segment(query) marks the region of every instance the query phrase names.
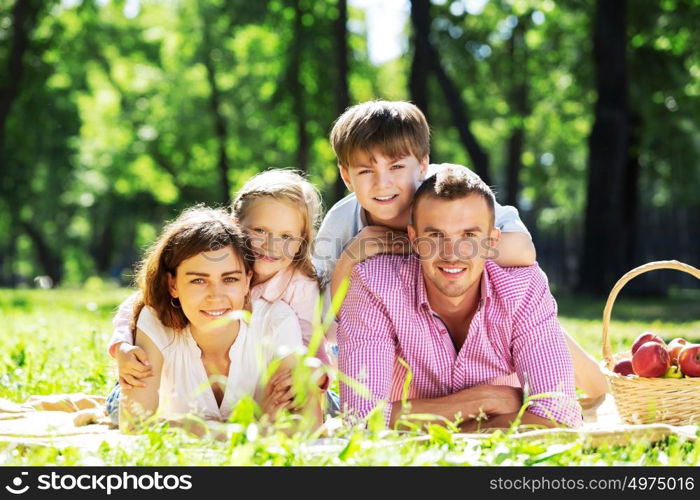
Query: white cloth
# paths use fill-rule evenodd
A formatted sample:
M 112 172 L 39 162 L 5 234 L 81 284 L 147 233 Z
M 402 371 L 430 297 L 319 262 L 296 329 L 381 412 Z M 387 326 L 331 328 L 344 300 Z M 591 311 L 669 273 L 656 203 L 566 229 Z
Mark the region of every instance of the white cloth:
M 260 379 L 269 363 L 277 357 L 283 357 L 302 346 L 301 331 L 298 320 L 290 306 L 281 301 L 270 303 L 264 300 L 255 300 L 252 305 L 252 314 L 249 325 L 241 320 L 238 336 L 229 350 L 230 366 L 222 403 L 218 405 L 201 358 L 201 351 L 191 334 L 189 326 L 180 332 L 164 326 L 150 307 L 144 307 L 138 318 L 137 328 L 147 334 L 164 356 L 159 391 L 159 411 L 164 418 L 191 413 L 206 419 L 224 421 L 228 419 L 233 406 L 245 395 L 252 395 L 260 403 L 262 395 Z

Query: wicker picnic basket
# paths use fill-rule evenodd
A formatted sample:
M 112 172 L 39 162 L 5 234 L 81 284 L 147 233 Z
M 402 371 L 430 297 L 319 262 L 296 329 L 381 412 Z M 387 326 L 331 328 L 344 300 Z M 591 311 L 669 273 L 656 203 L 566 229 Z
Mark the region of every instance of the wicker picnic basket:
M 660 261 L 649 263 L 633 269 L 620 278 L 610 293 L 604 310 L 602 336 L 604 364 L 608 368 L 604 370 L 616 403 L 621 420 L 626 423 L 665 423 L 675 425 L 700 424 L 700 378 L 648 378 L 636 376 L 622 376 L 612 371 L 616 362 L 622 359 L 631 357 L 629 351 L 613 355 L 608 333 L 613 305 L 620 290 L 632 279 L 647 272 L 660 269 L 673 269 L 683 271 L 700 280 L 700 271 L 694 267 L 677 261 Z

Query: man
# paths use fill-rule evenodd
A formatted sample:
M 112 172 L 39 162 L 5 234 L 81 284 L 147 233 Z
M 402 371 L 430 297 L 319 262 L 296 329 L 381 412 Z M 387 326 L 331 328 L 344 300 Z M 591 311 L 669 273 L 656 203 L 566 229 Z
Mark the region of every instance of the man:
M 422 183 L 414 197 L 408 235 L 413 248 L 412 256 L 382 255 L 355 265 L 346 299 L 339 314 L 338 337 L 340 371 L 365 385 L 372 395 L 369 399 L 341 383 L 341 405 L 352 413 L 364 418 L 379 402 L 386 401 L 385 418 L 390 427 L 411 414 L 434 414 L 437 421 L 463 419 L 462 429 L 509 426 L 515 419 L 525 396 L 543 395 L 531 401 L 520 422 L 526 424 L 579 426 L 582 414 L 575 398 L 572 359 L 556 315 L 556 303 L 549 290 L 546 277 L 537 265 L 504 269 L 488 259 L 501 234 L 494 226 L 494 194 L 480 178 L 462 166 L 442 170 Z

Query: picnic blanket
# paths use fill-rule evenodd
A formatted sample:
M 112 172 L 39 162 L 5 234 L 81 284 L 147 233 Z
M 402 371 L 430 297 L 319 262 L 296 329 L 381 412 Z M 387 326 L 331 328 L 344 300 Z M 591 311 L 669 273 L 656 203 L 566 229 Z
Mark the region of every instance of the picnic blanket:
M 111 445 L 130 445 L 138 436 L 124 435 L 111 425 L 104 408 L 104 398 L 80 394 L 31 397 L 27 402 L 19 404 L 0 398 L 0 447 L 11 446 L 48 446 L 60 448 L 71 447 L 94 451 L 105 442 Z M 595 447 L 602 445 L 623 445 L 644 440 L 652 443 L 674 435 L 686 440 L 696 440 L 697 426 L 674 426 L 663 424 L 631 425 L 621 423 L 612 397 L 609 393 L 603 400 L 584 404 L 584 425 L 578 429 L 559 428 L 534 430 L 524 429 L 516 431 L 510 438 L 531 440 L 550 439 L 565 442 L 582 440 L 586 446 Z M 486 439 L 489 433 L 463 433 L 455 435 L 455 439 Z M 325 446 L 319 442 L 319 450 Z

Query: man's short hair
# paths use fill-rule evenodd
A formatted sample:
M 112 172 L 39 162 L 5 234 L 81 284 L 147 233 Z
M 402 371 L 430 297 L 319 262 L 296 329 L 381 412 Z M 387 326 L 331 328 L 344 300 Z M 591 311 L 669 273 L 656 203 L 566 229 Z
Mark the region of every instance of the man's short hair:
M 490 230 L 495 224 L 495 197 L 492 190 L 478 175 L 461 165 L 443 164 L 438 172 L 426 179 L 418 188 L 413 199 L 411 215 L 412 223 L 415 223 L 416 209 L 421 199 L 426 198 L 449 200 L 461 199 L 473 194 L 477 194 L 483 197 L 486 202 L 490 215 Z
M 369 151 L 376 148 L 384 155 L 390 158 L 399 158 L 412 154 L 420 161 L 430 153 L 430 131 L 425 117 L 418 107 L 409 102 L 374 100 L 350 107 L 336 120 L 330 135 L 331 144 L 338 160 L 339 165 L 348 168 L 353 156 L 359 150 Z

